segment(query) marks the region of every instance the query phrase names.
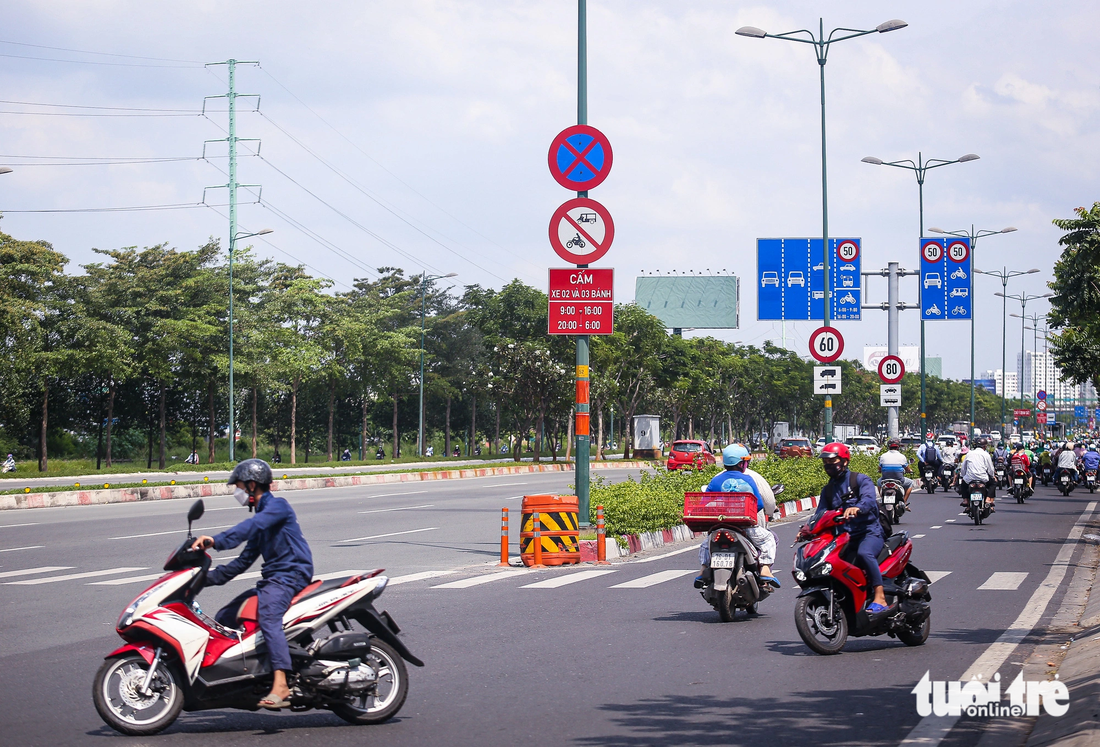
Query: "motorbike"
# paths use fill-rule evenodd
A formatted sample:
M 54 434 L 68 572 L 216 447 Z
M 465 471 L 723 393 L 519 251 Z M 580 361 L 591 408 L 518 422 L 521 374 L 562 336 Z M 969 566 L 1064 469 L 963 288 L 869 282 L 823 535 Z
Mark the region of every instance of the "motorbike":
M 1060 469 L 1055 479 L 1056 486 L 1063 496 L 1067 496 L 1077 487 L 1077 480 L 1076 471 L 1068 468 Z
M 942 489 L 946 491 L 950 487 L 954 477 L 955 471 L 955 465 L 952 463 L 945 463 L 941 466 L 939 478 Z
M 930 634 L 930 578 L 910 561 L 913 546 L 907 532 L 894 533 L 886 541 L 877 559 L 882 573 L 887 605 L 885 610 L 873 614 L 864 610 L 871 593 L 863 569 L 858 565 L 853 548 L 849 546 L 849 534 L 842 529 L 845 520 L 841 511 L 826 511 L 815 521 L 801 530 L 797 539 L 806 541 L 796 551 L 793 572 L 795 580 L 801 588 L 795 607 L 795 623 L 801 638 L 811 650 L 823 655 L 838 654 L 850 636 L 876 636 L 885 634 L 899 639 L 908 646 L 924 645 Z
M 1085 481 L 1085 485 L 1088 489 L 1090 494 L 1094 493 L 1097 487 L 1097 470 L 1085 470 L 1084 473 Z
M 1003 462 L 998 462 L 995 467 L 995 474 L 996 484 L 998 488 L 1003 488 L 1007 486 L 1008 482 L 1007 473 L 1005 465 Z
M 212 563 L 208 552 L 192 550 L 191 524 L 204 514 L 204 503 L 199 499 L 188 510 L 188 539 L 167 558 L 165 573 L 124 608 L 115 629 L 126 644 L 108 654 L 94 677 L 93 702 L 104 723 L 122 734 L 142 736 L 158 733 L 173 723 L 181 712 L 228 708 L 255 711 L 272 686 L 273 676 L 267 664 L 266 647 L 259 632 L 256 595 L 248 597 L 236 612 L 236 626 L 229 627 L 206 615 L 195 601 Z M 314 581 L 294 597 L 283 621 L 294 670 L 287 675 L 292 712 L 325 708 L 351 724 L 378 724 L 391 718 L 402 708 L 408 693 L 408 676 L 404 661 L 423 667 L 398 636 L 400 629 L 386 610 L 379 613 L 372 604 L 386 588 L 388 580 L 381 569 L 355 576 Z
M 1049 485 L 1053 478 L 1053 470 L 1051 465 L 1047 464 L 1042 466 L 1042 483 L 1045 487 Z
M 934 494 L 936 489 L 937 479 L 935 470 L 930 466 L 924 466 L 922 469 L 922 480 L 924 489 L 930 494 Z
M 1028 475 L 1025 469 L 1020 466 L 1016 466 L 1013 470 L 1012 484 L 1010 488 L 1010 493 L 1016 500 L 1018 504 L 1024 503 L 1026 498 L 1030 497 L 1032 491 L 1028 486 Z
M 985 499 L 985 484 L 980 481 L 972 481 L 967 484 L 969 489 L 969 497 L 967 503 L 966 513 L 973 521 L 975 525 L 981 525 L 991 512 L 990 506 Z M 1018 502 L 1022 502 L 1018 495 Z
M 889 519 L 891 524 L 899 523 L 902 516 L 906 511 L 903 484 L 899 479 L 884 478 L 879 489 L 879 510 Z
M 770 596 L 772 588 L 760 579 L 760 553 L 745 533 L 745 527 L 756 525 L 758 510 L 755 496 L 750 493 L 701 492 L 685 494 L 684 523 L 694 531 L 706 531 L 709 554 L 708 568 L 703 571 L 700 593 L 703 599 L 715 609 L 724 623 L 733 621 L 739 609 L 755 616 L 758 604 Z M 777 496 L 783 492 L 784 485 L 774 485 L 772 489 Z

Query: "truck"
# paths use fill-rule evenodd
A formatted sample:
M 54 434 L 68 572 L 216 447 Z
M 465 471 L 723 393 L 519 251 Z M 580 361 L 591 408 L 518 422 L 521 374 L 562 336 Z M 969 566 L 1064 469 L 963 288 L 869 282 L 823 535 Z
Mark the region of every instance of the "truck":
M 846 424 L 833 424 L 833 440 L 841 443 L 860 434 L 861 430 L 859 426 Z

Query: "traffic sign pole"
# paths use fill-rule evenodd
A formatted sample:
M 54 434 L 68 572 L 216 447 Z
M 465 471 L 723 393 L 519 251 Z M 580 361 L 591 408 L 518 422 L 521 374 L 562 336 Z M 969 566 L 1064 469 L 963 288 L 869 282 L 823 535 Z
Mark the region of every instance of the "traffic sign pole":
M 576 387 L 576 463 L 575 468 L 579 526 L 590 527 L 590 446 L 589 423 L 590 418 L 588 396 L 590 384 L 589 365 L 589 336 L 579 334 L 576 339 L 575 373 Z M 586 38 L 586 0 L 578 0 L 578 75 L 577 124 L 587 125 L 587 61 Z M 576 192 L 579 198 L 588 198 L 587 190 Z M 588 264 L 578 264 L 581 269 Z
M 898 274 L 899 262 L 888 262 L 888 356 L 897 356 L 899 340 L 899 311 L 898 307 L 899 285 Z M 896 439 L 899 435 L 899 406 L 889 406 L 887 412 L 887 429 L 889 439 Z M 880 373 L 883 368 L 880 364 Z

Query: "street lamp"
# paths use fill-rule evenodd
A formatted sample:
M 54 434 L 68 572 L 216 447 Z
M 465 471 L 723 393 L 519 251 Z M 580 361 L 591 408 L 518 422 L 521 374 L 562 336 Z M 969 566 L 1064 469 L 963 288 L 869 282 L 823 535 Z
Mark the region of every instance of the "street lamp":
M 235 462 L 235 442 L 236 438 L 234 396 L 234 337 L 233 270 L 236 241 L 272 233 L 274 229 L 266 228 L 254 233 L 239 232 L 230 235 L 229 260 L 229 462 Z
M 1030 300 L 1053 297 L 1052 293 L 1032 295 L 1033 294 L 1012 294 L 996 293 L 995 295 L 1017 300 L 1021 301 L 1021 314 L 1026 316 L 1026 303 Z M 1021 316 L 1021 344 L 1020 367 L 1018 385 L 1021 407 L 1023 403 L 1023 372 L 1025 353 L 1025 322 Z M 1013 314 L 1012 316 L 1020 316 Z
M 935 227 L 928 228 L 930 232 L 939 234 L 970 238 L 971 266 L 973 267 L 976 239 L 994 235 L 1015 232 L 1016 228 L 1011 226 L 998 230 L 981 229 L 975 232 L 973 224 L 970 231 L 946 231 L 941 228 Z M 970 406 L 970 431 L 969 436 L 973 436 L 975 413 L 975 318 L 975 305 L 971 302 L 971 335 Z
M 13 170 L 9 167 L 4 167 L 0 166 L 0 175 L 5 174 L 12 173 Z
M 421 285 L 422 306 L 421 311 L 421 330 L 420 363 L 419 406 L 419 422 L 417 447 L 419 456 L 424 457 L 424 371 L 425 325 L 425 304 L 427 283 L 433 280 L 454 277 L 458 274 L 452 272 L 444 275 L 423 275 Z
M 1027 271 L 1010 271 L 1003 267 L 1001 271 L 983 271 L 974 267 L 973 271 L 978 274 L 983 274 L 1001 279 L 1003 291 L 999 294 L 1003 299 L 1002 320 L 1002 378 L 1001 382 L 1002 396 L 1002 417 L 1001 422 L 1003 439 L 1007 434 L 1006 405 L 1006 350 L 1007 298 L 1006 293 L 1008 280 L 1015 277 L 1038 273 L 1039 269 L 1034 268 Z
M 962 163 L 979 160 L 979 156 L 972 153 L 964 155 L 955 160 L 933 159 L 923 161 L 921 152 L 918 152 L 917 162 L 907 159 L 888 162 L 874 156 L 864 157 L 861 161 L 868 164 L 892 166 L 913 171 L 918 182 L 919 204 L 919 238 L 923 238 L 924 234 L 923 215 L 923 184 L 928 170 L 951 164 Z M 920 432 L 923 438 L 927 432 L 926 417 L 925 378 L 926 374 L 925 323 L 922 312 L 920 324 L 921 333 L 920 338 L 920 354 L 921 358 L 920 373 L 921 390 L 920 401 Z
M 752 38 L 771 38 L 794 42 L 810 44 L 814 46 L 820 73 L 822 193 L 822 205 L 824 272 L 824 303 L 823 326 L 830 327 L 830 293 L 829 274 L 830 264 L 827 198 L 826 132 L 825 97 L 825 67 L 830 44 L 874 33 L 885 33 L 907 27 L 907 23 L 897 19 L 886 21 L 873 29 L 863 30 L 844 28 L 834 28 L 826 38 L 824 32 L 823 19 L 819 19 L 819 31 L 816 38 L 811 30 L 804 29 L 778 34 L 770 34 L 756 27 L 745 26 L 737 30 L 735 34 Z M 826 438 L 832 439 L 832 410 L 831 399 L 827 396 L 825 401 L 824 424 Z M 808 38 L 798 38 L 805 34 Z M 842 36 L 835 36 L 840 31 Z

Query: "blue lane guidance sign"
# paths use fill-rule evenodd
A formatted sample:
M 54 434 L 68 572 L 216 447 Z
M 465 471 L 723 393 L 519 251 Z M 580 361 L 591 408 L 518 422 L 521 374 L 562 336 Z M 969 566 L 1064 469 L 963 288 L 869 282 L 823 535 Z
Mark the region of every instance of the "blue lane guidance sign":
M 926 321 L 945 320 L 970 320 L 972 312 L 973 283 L 970 238 L 921 238 L 920 243 L 920 273 L 919 278 L 922 319 Z
M 563 130 L 552 142 L 548 156 L 548 166 L 553 177 L 561 186 L 573 191 L 586 191 L 594 188 L 604 181 L 610 172 L 613 161 L 613 154 L 610 143 L 606 136 L 596 128 L 586 125 L 574 125 Z
M 758 320 L 824 320 L 824 304 L 825 256 L 821 239 L 793 238 L 763 238 L 757 240 L 757 276 Z M 829 242 L 830 312 L 831 320 L 861 320 L 861 238 L 831 238 Z

